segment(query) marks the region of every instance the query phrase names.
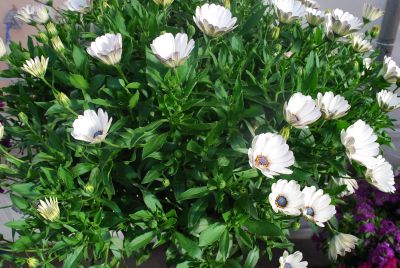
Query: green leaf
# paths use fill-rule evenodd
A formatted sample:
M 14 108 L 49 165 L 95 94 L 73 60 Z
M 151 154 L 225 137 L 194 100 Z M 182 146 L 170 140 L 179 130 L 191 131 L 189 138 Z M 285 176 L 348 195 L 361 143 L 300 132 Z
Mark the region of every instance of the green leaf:
M 212 244 L 218 240 L 224 232 L 226 228 L 226 225 L 218 224 L 220 223 L 216 223 L 209 226 L 202 232 L 201 233 L 199 239 L 199 245 L 200 247 L 204 247 Z
M 17 193 L 22 196 L 27 197 L 33 197 L 40 196 L 40 193 L 35 189 L 35 185 L 32 183 L 24 183 L 20 184 L 15 184 L 11 186 L 11 190 L 16 193 Z
M 208 205 L 209 201 L 209 200 L 206 196 L 206 198 L 199 199 L 191 205 L 188 214 L 188 227 L 191 228 L 195 226 L 203 215 Z
M 147 142 L 144 146 L 142 155 L 142 159 L 144 159 L 152 153 L 160 149 L 164 144 L 167 138 L 168 134 L 169 133 L 164 133 L 160 135 L 155 135 L 147 141 Z
M 177 198 L 178 201 L 181 201 L 189 199 L 197 198 L 202 197 L 208 194 L 209 192 L 208 188 L 205 186 L 201 187 L 198 187 L 189 189 L 179 195 Z
M 257 264 L 260 256 L 259 255 L 259 251 L 258 247 L 256 247 L 249 252 L 244 265 L 244 268 L 254 268 Z
M 283 235 L 281 228 L 272 223 L 268 222 L 264 220 L 251 220 L 251 219 L 246 221 L 244 225 L 248 230 L 250 232 L 258 235 L 267 236 L 279 236 Z
M 86 55 L 84 51 L 79 47 L 74 45 L 73 50 L 73 54 L 72 54 L 75 65 L 79 68 L 77 69 L 81 69 L 86 59 Z
M 136 93 L 132 95 L 129 101 L 129 108 L 135 108 L 138 103 L 140 94 L 139 95 L 139 91 L 136 91 Z
M 85 90 L 89 89 L 89 84 L 83 76 L 78 74 L 72 74 L 69 76 L 69 80 L 73 87 L 80 89 L 84 91 L 87 91 Z
M 221 237 L 220 241 L 219 242 L 219 251 L 224 261 L 226 261 L 229 256 L 230 250 L 232 245 L 229 234 L 228 230 L 225 230 Z
M 63 268 L 73 268 L 77 267 L 80 262 L 81 259 L 83 254 L 83 246 L 78 246 L 80 247 L 76 247 L 73 253 L 69 254 L 65 260 L 63 266 Z
M 184 250 L 185 250 L 188 255 L 193 258 L 197 259 L 201 259 L 202 252 L 200 248 L 198 247 L 198 243 L 188 238 L 182 234 L 178 232 L 174 232 L 176 233 L 174 234 L 179 246 Z
M 67 189 L 72 189 L 74 188 L 74 184 L 73 177 L 72 173 L 61 166 L 58 169 L 57 176 L 60 180 L 64 182 L 64 186 L 65 185 Z
M 24 210 L 22 209 L 26 209 L 30 206 L 28 202 L 23 198 L 19 196 L 12 194 L 11 193 L 10 198 L 11 200 L 14 205 L 19 209 Z
M 156 234 L 155 231 L 149 231 L 138 236 L 130 242 L 127 246 L 127 250 L 131 252 L 134 251 L 135 251 L 144 247 L 153 239 Z
M 12 220 L 14 221 L 10 221 L 4 224 L 7 227 L 18 230 L 23 229 L 25 229 L 28 225 L 25 220 Z
M 96 165 L 91 163 L 78 163 L 77 165 L 72 168 L 73 178 L 74 176 L 74 178 L 87 173 L 91 171 Z
M 156 211 L 160 209 L 162 210 L 162 206 L 160 202 L 159 201 L 156 196 L 149 192 L 145 191 L 143 191 L 143 198 L 146 205 L 151 211 Z
M 158 170 L 153 169 L 149 171 L 148 171 L 142 181 L 142 184 L 146 184 L 151 182 L 161 177 L 159 176 L 161 175 Z
M 252 14 L 248 16 L 248 20 L 244 23 L 242 28 L 241 30 L 242 34 L 246 35 L 247 34 L 251 32 L 251 30 L 256 28 L 258 27 L 254 27 L 259 23 L 260 23 L 262 17 L 264 16 L 266 8 L 267 8 L 266 6 L 262 6 L 261 8 L 255 10 Z

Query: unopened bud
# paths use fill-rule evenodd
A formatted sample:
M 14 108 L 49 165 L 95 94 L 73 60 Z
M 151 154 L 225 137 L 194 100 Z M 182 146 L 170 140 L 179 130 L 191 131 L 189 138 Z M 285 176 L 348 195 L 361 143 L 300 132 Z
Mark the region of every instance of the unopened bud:
M 59 53 L 63 53 L 65 50 L 65 48 L 59 36 L 55 36 L 57 37 L 53 37 L 51 40 L 52 45 L 55 51 Z
M 162 183 L 164 187 L 169 187 L 170 186 L 170 182 L 169 179 L 163 179 Z
M 161 6 L 166 7 L 170 5 L 175 1 L 173 0 L 153 0 L 157 5 Z
M 296 222 L 292 222 L 291 227 L 294 231 L 295 229 L 295 231 L 300 229 L 301 228 L 301 224 L 299 222 L 295 221 Z
M 380 26 L 378 25 L 376 25 L 372 27 L 370 33 L 371 33 L 371 37 L 373 38 L 377 38 L 379 36 L 380 32 Z
M 84 186 L 84 191 L 89 194 L 93 193 L 94 191 L 94 186 L 91 184 L 89 183 Z
M 0 139 L 1 141 L 4 135 L 4 126 L 1 122 L 0 125 Z
M 54 23 L 50 22 L 46 25 L 46 29 L 48 33 L 51 37 L 54 37 L 58 35 L 58 32 Z
M 59 92 L 57 96 L 57 100 L 61 105 L 65 106 L 69 106 L 70 104 L 70 100 L 67 95 L 62 92 Z
M 36 35 L 36 39 L 40 42 L 44 44 L 48 44 L 49 39 L 48 39 L 47 35 L 43 32 L 39 32 L 37 36 Z
M 18 116 L 19 118 L 22 123 L 27 124 L 28 124 L 28 117 L 25 113 L 21 112 L 18 114 Z
M 39 260 L 33 257 L 31 257 L 27 259 L 26 262 L 29 268 L 34 268 L 38 267 L 40 263 L 39 264 Z
M 287 127 L 282 128 L 280 132 L 280 134 L 285 140 L 289 140 L 288 139 L 290 135 L 290 127 L 286 126 Z
M 230 9 L 231 7 L 231 1 L 229 0 L 225 0 L 224 3 L 225 8 Z
M 156 220 L 151 220 L 150 224 L 150 228 L 156 228 L 157 226 L 158 225 Z
M 280 34 L 280 28 L 275 26 L 274 28 L 273 26 L 272 33 L 272 38 L 273 40 L 277 40 L 279 38 Z

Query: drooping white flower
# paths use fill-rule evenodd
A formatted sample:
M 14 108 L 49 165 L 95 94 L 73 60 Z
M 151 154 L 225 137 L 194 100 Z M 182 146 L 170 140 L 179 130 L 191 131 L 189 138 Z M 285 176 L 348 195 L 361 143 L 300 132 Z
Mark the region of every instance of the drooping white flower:
M 396 93 L 386 90 L 382 90 L 376 95 L 378 103 L 381 109 L 386 112 L 389 112 L 394 110 L 400 108 L 400 98 Z
M 74 12 L 85 13 L 91 10 L 92 8 L 92 0 L 66 0 L 64 3 L 64 5 L 66 9 Z
M 367 40 L 363 39 L 362 35 L 360 34 L 354 34 L 352 37 L 352 46 L 355 51 L 360 53 L 364 53 L 372 50 L 373 48 L 372 44 Z
M 251 148 L 248 151 L 249 163 L 252 168 L 256 168 L 260 170 L 264 175 L 270 178 L 277 175 L 282 174 L 292 174 L 292 171 L 287 168 L 294 164 L 294 159 L 293 152 L 289 150 L 289 146 L 287 145 L 286 141 L 280 134 L 267 133 L 256 135 L 253 139 Z
M 274 183 L 271 188 L 271 192 L 269 195 L 269 203 L 271 204 L 272 208 L 275 212 L 281 212 L 287 215 L 296 216 L 301 215 L 301 210 L 304 205 L 304 194 L 300 190 L 300 186 L 297 182 L 293 180 L 289 181 L 281 179 Z
M 175 37 L 170 33 L 166 33 L 153 40 L 151 47 L 152 51 L 155 55 L 165 66 L 173 68 L 182 65 L 186 60 L 189 56 L 194 47 L 195 43 L 193 39 L 189 40 L 187 34 L 183 33 L 178 33 Z
M 0 121 L 0 140 L 2 140 L 4 135 L 4 126 Z
M 383 73 L 383 77 L 388 83 L 395 84 L 400 78 L 400 69 L 397 65 L 396 63 L 391 57 L 385 56 L 384 59 L 382 73 Z
M 319 10 L 311 8 L 307 8 L 305 17 L 309 25 L 315 27 L 321 24 L 325 21 L 325 17 L 326 17 L 325 13 Z
M 363 18 L 366 23 L 369 22 L 373 21 L 379 18 L 384 14 L 383 10 L 368 3 L 364 3 L 363 10 L 362 15 L 363 13 Z
M 324 227 L 324 223 L 328 221 L 335 215 L 336 211 L 335 206 L 331 205 L 331 199 L 328 194 L 324 194 L 322 189 L 317 190 L 315 186 L 305 187 L 302 191 L 304 195 L 304 206 L 302 209 L 303 215 L 308 219 L 316 223 L 319 227 Z
M 17 18 L 23 21 L 28 24 L 32 24 L 36 23 L 39 24 L 43 24 L 47 22 L 49 20 L 50 16 L 49 16 L 47 8 L 45 6 L 36 4 L 29 4 L 19 9 L 17 12 L 16 18 Z
M 330 14 L 332 21 L 332 29 L 335 34 L 339 36 L 345 36 L 361 29 L 362 25 L 363 25 L 360 19 L 351 14 L 340 9 L 334 9 Z
M 302 261 L 303 257 L 303 254 L 299 251 L 297 251 L 292 254 L 290 254 L 285 250 L 283 254 L 279 259 L 280 266 L 278 267 L 281 268 L 305 268 L 308 266 L 308 262 L 306 261 Z
M 173 0 L 153 0 L 157 5 L 166 7 L 170 5 L 175 1 Z
M 92 144 L 96 144 L 101 142 L 105 139 L 107 135 L 112 122 L 112 118 L 108 119 L 108 113 L 102 110 L 103 109 L 98 109 L 97 115 L 94 110 L 85 110 L 83 116 L 79 115 L 77 119 L 73 122 L 73 130 L 71 134 L 75 139 L 84 141 L 88 142 Z
M 344 177 L 334 178 L 333 180 L 336 185 L 341 186 L 343 185 L 346 186 L 346 190 L 341 193 L 340 196 L 340 197 L 347 196 L 354 194 L 356 192 L 354 191 L 358 189 L 358 184 L 356 180 L 348 176 L 342 176 Z
M 0 58 L 3 58 L 7 53 L 7 49 L 4 43 L 2 38 L 0 38 Z
M 271 0 L 271 2 L 275 7 L 278 17 L 279 21 L 282 23 L 290 23 L 300 18 L 304 15 L 306 11 L 306 7 L 299 1 L 295 0 Z
M 367 181 L 378 189 L 383 192 L 389 193 L 393 193 L 396 191 L 394 177 L 393 169 L 391 165 L 381 155 L 374 159 L 376 160 L 368 165 L 367 166 L 367 170 L 365 174 Z
M 46 58 L 43 56 L 40 57 L 40 59 L 37 55 L 34 59 L 30 59 L 25 62 L 25 64 L 20 68 L 24 71 L 30 74 L 35 77 L 39 78 L 43 78 L 46 72 L 48 64 L 49 58 Z
M 364 165 L 364 166 L 374 161 L 376 156 L 379 154 L 379 145 L 376 141 L 377 137 L 372 128 L 362 120 L 359 120 L 345 130 L 343 129 L 341 133 L 341 141 L 346 149 L 346 153 L 349 158 L 358 162 Z
M 288 102 L 285 102 L 284 109 L 284 115 L 287 122 L 296 128 L 307 128 L 311 124 L 317 121 L 321 117 L 321 113 L 314 100 L 309 96 L 304 96 L 302 93 L 298 92 L 291 96 Z
M 358 241 L 358 238 L 350 234 L 339 233 L 336 235 L 330 240 L 329 245 L 329 255 L 330 259 L 335 260 L 337 259 L 337 255 L 344 256 L 347 252 L 351 252 L 355 247 Z
M 224 34 L 232 30 L 238 26 L 235 26 L 237 18 L 232 16 L 232 14 L 230 10 L 220 5 L 210 4 L 207 3 L 202 6 L 196 8 L 195 16 L 193 16 L 193 20 L 201 31 L 207 35 L 212 36 L 219 36 Z
M 93 57 L 99 60 L 108 65 L 115 65 L 119 63 L 121 59 L 122 53 L 122 37 L 120 33 L 116 34 L 107 33 L 107 34 L 97 37 L 91 44 L 87 49 L 87 53 Z
M 328 120 L 333 119 L 337 119 L 342 117 L 346 115 L 348 111 L 351 107 L 346 99 L 340 95 L 334 95 L 333 92 L 326 92 L 323 96 L 322 93 L 318 93 L 317 96 L 317 100 L 316 102 L 321 112 L 323 117 Z
M 45 198 L 44 202 L 43 200 L 38 201 L 41 203 L 38 206 L 37 210 L 41 216 L 47 220 L 52 221 L 54 221 L 58 219 L 60 214 L 59 206 L 58 205 L 58 201 L 56 197 L 50 197 L 49 199 Z

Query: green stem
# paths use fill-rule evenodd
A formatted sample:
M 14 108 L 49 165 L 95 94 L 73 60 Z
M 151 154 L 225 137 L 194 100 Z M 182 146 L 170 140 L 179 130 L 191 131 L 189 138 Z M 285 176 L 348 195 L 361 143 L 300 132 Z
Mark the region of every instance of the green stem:
M 128 80 L 122 70 L 121 66 L 119 65 L 115 65 L 115 67 L 118 72 L 122 77 L 125 82 L 126 83 L 128 84 L 129 83 Z
M 120 148 L 121 149 L 125 147 L 122 147 L 113 143 L 112 143 L 109 141 L 105 139 L 106 140 L 103 140 L 104 143 L 108 145 L 116 148 Z
M 15 161 L 19 162 L 20 163 L 24 163 L 24 161 L 19 159 L 20 158 L 17 158 L 9 153 L 8 151 L 4 149 L 4 147 L 0 145 L 0 150 L 3 154 L 12 159 Z

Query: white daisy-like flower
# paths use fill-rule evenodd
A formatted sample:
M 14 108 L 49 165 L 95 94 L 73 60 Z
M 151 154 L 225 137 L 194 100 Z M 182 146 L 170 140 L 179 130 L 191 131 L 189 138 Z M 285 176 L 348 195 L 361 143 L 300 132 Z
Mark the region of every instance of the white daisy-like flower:
M 319 9 L 320 7 L 320 6 L 316 1 L 312 0 L 300 0 L 301 3 L 305 6 L 309 8 L 315 9 Z
M 29 4 L 19 9 L 17 12 L 16 18 L 17 18 L 23 21 L 28 24 L 32 24 L 36 23 L 38 24 L 42 24 L 46 23 L 49 19 L 50 17 L 48 13 L 48 11 L 46 7 L 42 5 L 33 4 Z
M 374 159 L 376 160 L 368 165 L 367 166 L 367 170 L 365 174 L 367 181 L 378 189 L 383 192 L 389 193 L 393 193 L 396 191 L 394 177 L 393 169 L 391 165 L 381 155 Z
M 292 171 L 287 168 L 294 164 L 294 159 L 293 152 L 289 150 L 289 146 L 287 145 L 286 141 L 280 134 L 267 133 L 266 133 L 255 136 L 253 139 L 251 148 L 248 151 L 249 163 L 252 168 L 256 168 L 260 170 L 263 174 L 269 178 L 281 174 L 292 174 Z
M 400 78 L 400 69 L 397 65 L 396 63 L 391 57 L 385 56 L 384 59 L 382 73 L 383 73 L 383 77 L 388 83 L 395 84 Z
M 332 29 L 335 34 L 339 36 L 345 36 L 360 30 L 363 24 L 360 19 L 351 14 L 340 9 L 334 9 L 330 14 L 332 21 Z
M 376 97 L 379 105 L 382 110 L 386 112 L 389 112 L 394 110 L 400 108 L 400 97 L 395 93 L 387 90 L 383 90 L 378 93 L 377 93 Z
M 336 235 L 330 240 L 329 245 L 329 255 L 330 259 L 335 260 L 337 259 L 337 255 L 344 256 L 347 252 L 351 252 L 351 250 L 355 249 L 355 247 L 358 241 L 358 238 L 350 234 L 339 233 Z
M 285 102 L 284 107 L 284 115 L 287 122 L 296 128 L 307 128 L 311 124 L 317 121 L 321 117 L 321 113 L 314 100 L 310 96 L 306 96 L 299 92 L 297 92 L 291 96 L 288 102 Z
M 281 179 L 274 183 L 271 188 L 271 192 L 269 195 L 269 203 L 271 204 L 272 208 L 276 213 L 281 212 L 287 215 L 295 216 L 299 216 L 301 214 L 301 210 L 304 206 L 304 194 L 300 191 L 300 186 L 297 182 L 293 180 L 289 181 Z
M 170 5 L 175 1 L 173 0 L 153 0 L 157 5 L 166 7 Z
M 375 161 L 375 157 L 379 154 L 379 145 L 376 141 L 377 137 L 372 128 L 362 120 L 359 120 L 345 130 L 343 129 L 341 133 L 341 142 L 345 147 L 347 156 L 351 159 L 360 163 L 364 165 L 364 166 L 374 161 Z
M 25 64 L 20 68 L 24 71 L 30 74 L 35 77 L 39 78 L 43 78 L 46 72 L 48 64 L 49 58 L 46 58 L 43 56 L 40 57 L 40 59 L 37 55 L 34 59 L 30 59 L 25 62 Z
M 283 254 L 279 259 L 280 266 L 278 267 L 281 268 L 305 268 L 308 266 L 308 262 L 306 261 L 302 261 L 303 257 L 303 254 L 299 251 L 297 251 L 292 254 L 290 254 L 285 250 Z
M 7 49 L 5 43 L 4 43 L 2 38 L 0 38 L 0 58 L 3 58 L 7 53 Z
M 107 135 L 112 122 L 112 118 L 108 119 L 108 113 L 102 110 L 103 109 L 98 109 L 97 115 L 94 110 L 85 110 L 83 115 L 79 115 L 77 119 L 73 123 L 73 130 L 71 134 L 75 139 L 85 141 L 94 144 L 104 141 Z
M 299 1 L 295 0 L 271 0 L 271 3 L 275 6 L 279 21 L 282 23 L 290 23 L 300 18 L 304 15 L 306 11 L 306 7 Z
M 207 3 L 202 6 L 196 8 L 195 16 L 193 16 L 193 20 L 200 30 L 207 35 L 212 36 L 219 36 L 224 34 L 232 30 L 238 26 L 235 26 L 237 18 L 232 16 L 232 14 L 230 10 L 220 5 L 210 4 Z
M 302 191 L 304 195 L 304 206 L 302 209 L 303 215 L 308 219 L 314 222 L 320 227 L 324 227 L 324 223 L 328 221 L 335 215 L 336 211 L 335 206 L 331 205 L 331 199 L 328 194 L 324 194 L 322 189 L 317 190 L 315 186 L 305 187 Z
M 373 48 L 372 44 L 367 40 L 364 39 L 361 34 L 354 34 L 351 39 L 352 41 L 352 47 L 356 52 L 363 53 L 367 52 L 372 50 Z
M 121 59 L 122 53 L 122 37 L 120 33 L 116 34 L 107 33 L 107 34 L 97 37 L 91 44 L 87 49 L 87 53 L 93 57 L 99 60 L 108 65 L 115 65 L 119 63 Z
M 75 12 L 84 13 L 89 12 L 92 8 L 92 0 L 66 0 L 64 3 L 64 7 L 68 10 Z
M 328 120 L 333 119 L 337 119 L 342 117 L 346 115 L 351 107 L 348 102 L 343 96 L 339 95 L 334 95 L 333 92 L 326 92 L 323 96 L 321 92 L 317 94 L 317 99 L 316 103 L 319 108 L 321 112 L 323 117 Z
M 333 179 L 334 183 L 339 186 L 346 186 L 346 188 L 340 195 L 340 197 L 347 196 L 354 194 L 357 189 L 358 189 L 358 185 L 357 180 L 353 179 L 349 176 L 348 177 L 347 175 L 342 177 L 336 178 Z
M 153 40 L 151 47 L 152 51 L 155 55 L 165 66 L 173 68 L 182 65 L 186 60 L 189 56 L 194 47 L 195 43 L 193 39 L 189 40 L 187 34 L 183 33 L 178 33 L 175 37 L 170 33 L 166 33 Z
M 319 10 L 311 8 L 307 8 L 305 17 L 309 25 L 315 27 L 323 23 L 324 23 L 326 15 L 325 14 L 325 13 Z
M 47 220 L 52 221 L 52 222 L 58 219 L 60 214 L 59 206 L 58 205 L 58 201 L 56 197 L 50 197 L 49 199 L 45 198 L 44 202 L 43 200 L 38 201 L 41 203 L 38 206 L 37 210 L 41 216 Z
M 369 22 L 374 21 L 379 18 L 384 14 L 383 10 L 368 3 L 364 3 L 362 15 L 364 20 L 366 23 Z
M 0 121 L 0 140 L 2 140 L 4 135 L 4 126 Z

